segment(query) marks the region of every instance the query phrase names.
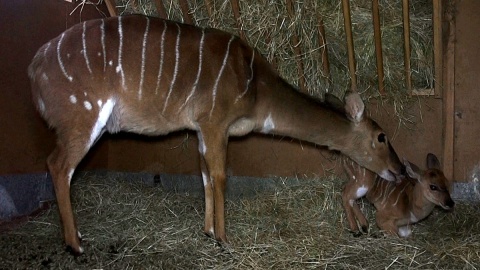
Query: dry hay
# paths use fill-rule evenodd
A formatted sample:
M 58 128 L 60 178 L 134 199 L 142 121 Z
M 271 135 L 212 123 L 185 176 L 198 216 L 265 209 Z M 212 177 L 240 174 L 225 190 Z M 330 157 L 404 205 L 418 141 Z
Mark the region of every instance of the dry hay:
M 240 6 L 242 29 L 245 33 L 249 43 L 256 47 L 271 61 L 275 59 L 279 73 L 290 83 L 298 85 L 300 76 L 297 67 L 297 60 L 302 60 L 304 67 L 303 76 L 306 82 L 306 87 L 312 95 L 322 97 L 325 92 L 330 92 L 340 96 L 350 88 L 350 81 L 344 24 L 341 1 L 335 0 L 309 1 L 294 1 L 295 16 L 290 18 L 284 1 L 268 0 L 259 1 L 239 1 Z M 380 0 L 380 14 L 385 82 L 387 96 L 380 97 L 378 91 L 371 0 L 350 0 L 353 30 L 358 87 L 365 99 L 379 98 L 394 106 L 396 115 L 400 122 L 408 123 L 412 121 L 405 104 L 421 101 L 417 98 L 411 98 L 406 91 L 404 62 L 402 0 Z M 411 60 L 411 72 L 413 88 L 418 90 L 434 88 L 432 0 L 415 0 L 410 2 Z M 213 5 L 213 12 L 210 17 L 204 0 L 188 0 L 190 12 L 195 24 L 204 27 L 216 27 L 238 35 L 239 30 L 236 26 L 230 1 L 210 1 Z M 117 0 L 117 6 L 121 14 L 139 13 L 158 16 L 154 3 L 150 0 Z M 320 17 L 325 25 L 332 84 L 328 83 L 322 70 L 321 46 L 318 27 Z M 163 1 L 169 19 L 183 21 L 179 1 Z M 291 36 L 298 34 L 299 44 L 292 44 Z M 302 54 L 296 56 L 294 47 L 300 47 Z
M 332 177 L 321 179 L 300 179 L 300 184 L 288 186 L 282 184 L 286 179 L 276 178 L 280 186 L 277 190 L 248 199 L 226 200 L 226 226 L 232 247 L 227 250 L 220 247 L 211 239 L 203 235 L 203 198 L 189 194 L 178 194 L 166 192 L 160 187 L 111 177 L 88 174 L 75 179 L 72 187 L 73 201 L 77 214 L 79 227 L 83 235 L 86 253 L 80 257 L 74 258 L 64 252 L 56 207 L 18 229 L 0 235 L 0 269 L 16 269 L 48 267 L 55 269 L 160 269 L 305 269 L 314 268 L 343 269 L 396 269 L 400 268 L 425 269 L 480 269 L 480 218 L 478 206 L 457 202 L 456 210 L 451 214 L 436 208 L 430 217 L 413 228 L 414 237 L 406 240 L 393 237 L 384 237 L 375 225 L 370 225 L 370 234 L 355 238 L 348 231 L 341 205 L 340 192 L 343 180 Z M 374 223 L 372 206 L 362 203 L 364 211 L 372 224 Z

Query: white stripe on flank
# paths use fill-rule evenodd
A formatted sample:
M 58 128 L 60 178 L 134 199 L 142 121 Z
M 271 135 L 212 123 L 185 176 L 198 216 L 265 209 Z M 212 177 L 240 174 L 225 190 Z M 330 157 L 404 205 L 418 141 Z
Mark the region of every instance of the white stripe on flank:
M 179 46 L 180 41 L 181 29 L 179 25 L 177 24 L 176 24 L 178 31 L 176 40 L 175 51 L 175 59 L 174 72 L 172 80 L 170 84 L 169 90 L 167 96 L 165 100 L 163 109 L 162 113 L 164 113 L 166 109 L 170 96 L 173 90 L 174 85 L 177 77 L 178 71 L 179 59 L 180 55 Z
M 147 21 L 142 46 L 142 57 L 141 70 L 139 86 L 139 90 L 138 95 L 139 93 L 139 99 L 141 99 L 142 92 L 143 88 L 144 79 L 145 69 L 145 64 L 146 56 L 145 58 L 146 51 L 146 47 L 148 34 L 150 21 L 148 17 L 146 17 Z
M 123 69 L 122 65 L 122 61 L 123 41 L 123 36 L 122 21 L 122 17 L 120 16 L 118 16 L 118 26 L 119 40 L 118 59 L 118 64 L 116 68 L 116 72 L 119 73 L 120 73 L 122 84 L 123 89 L 125 90 L 125 78 Z
M 167 25 L 166 21 L 163 21 L 164 27 L 163 32 L 162 30 L 160 49 L 160 58 L 159 71 L 157 76 L 157 80 L 155 92 L 156 96 L 158 93 L 158 91 L 160 84 L 161 77 L 163 69 L 164 57 L 164 52 L 165 34 L 167 29 Z
M 252 57 L 250 63 L 250 70 L 251 72 L 250 77 L 247 81 L 247 83 L 244 92 L 238 96 L 237 97 L 235 101 L 236 104 L 247 92 L 248 92 L 250 84 L 253 79 L 254 74 L 253 69 L 253 64 L 255 56 L 255 50 L 253 50 Z
M 92 129 L 92 133 L 91 134 L 90 139 L 87 145 L 87 149 L 89 149 L 94 143 L 98 138 L 106 124 L 113 110 L 113 108 L 115 104 L 115 103 L 111 98 L 106 101 L 104 105 L 100 108 L 98 118 L 95 124 Z
M 105 73 L 106 67 L 106 54 L 105 37 L 105 22 L 103 18 L 102 21 L 100 28 L 101 28 L 101 41 L 103 57 L 103 69 Z
M 183 105 L 180 107 L 179 111 L 180 111 L 186 106 L 189 101 L 193 96 L 195 92 L 199 82 L 200 76 L 202 70 L 203 52 L 204 43 L 205 33 L 205 29 L 202 29 L 202 35 L 200 40 L 199 49 L 199 64 L 198 66 L 196 78 L 191 90 Z
M 47 47 L 46 45 L 46 49 L 45 47 L 43 54 L 44 52 L 44 57 L 46 57 L 48 51 L 51 45 L 51 42 L 48 42 Z
M 61 70 L 65 77 L 71 82 L 73 81 L 73 79 L 66 71 L 65 67 L 61 58 L 60 50 L 61 44 L 65 35 L 63 32 L 60 38 L 60 39 L 57 44 L 57 57 L 59 64 Z
M 83 50 L 82 50 L 85 61 L 90 74 L 92 73 L 92 69 L 91 69 L 89 60 L 87 55 L 86 38 L 86 23 L 84 20 L 83 24 L 82 39 L 82 44 Z
M 215 82 L 212 93 L 212 107 L 210 111 L 210 117 L 211 117 L 215 106 L 217 90 L 219 82 L 226 65 L 228 59 L 231 42 L 233 41 L 234 37 L 233 35 L 232 35 L 228 43 L 226 52 L 224 57 L 223 62 L 216 79 Z

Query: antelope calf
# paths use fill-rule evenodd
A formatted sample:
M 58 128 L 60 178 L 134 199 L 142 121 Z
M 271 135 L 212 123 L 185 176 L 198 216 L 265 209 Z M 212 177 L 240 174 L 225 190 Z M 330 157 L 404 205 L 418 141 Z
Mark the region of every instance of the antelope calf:
M 42 46 L 35 55 L 28 69 L 34 102 L 41 115 L 56 132 L 57 138 L 56 147 L 46 161 L 53 180 L 62 223 L 65 242 L 75 255 L 83 252 L 71 204 L 70 193 L 70 182 L 76 167 L 92 146 L 104 132 L 114 133 L 124 131 L 155 136 L 186 129 L 196 131 L 199 144 L 200 162 L 205 194 L 205 215 L 204 232 L 222 243 L 227 243 L 224 221 L 224 194 L 226 182 L 226 150 L 229 136 L 242 136 L 252 132 L 287 136 L 325 146 L 340 152 L 388 180 L 395 180 L 395 174 L 401 174 L 403 166 L 381 128 L 364 114 L 364 104 L 357 93 L 346 94 L 343 113 L 301 93 L 279 76 L 260 53 L 236 36 L 219 30 L 202 28 L 152 17 L 133 15 L 87 21 L 74 26 Z
M 430 214 L 436 205 L 448 210 L 454 208 L 454 202 L 451 198 L 448 190 L 449 182 L 445 177 L 440 168 L 440 164 L 436 156 L 432 154 L 427 154 L 427 170 L 423 171 L 413 164 L 405 160 L 407 176 L 398 183 L 384 181 L 374 173 L 360 166 L 348 158 L 343 157 L 343 166 L 349 180 L 346 184 L 342 193 L 343 205 L 346 212 L 346 217 L 351 231 L 357 236 L 361 234 L 357 225 L 356 219 L 359 223 L 363 232 L 367 232 L 368 228 L 368 223 L 360 208 L 356 202 L 356 200 L 364 196 L 376 207 L 376 222 L 379 228 L 387 233 L 403 237 L 407 237 L 411 235 L 411 230 L 410 225 L 422 220 Z

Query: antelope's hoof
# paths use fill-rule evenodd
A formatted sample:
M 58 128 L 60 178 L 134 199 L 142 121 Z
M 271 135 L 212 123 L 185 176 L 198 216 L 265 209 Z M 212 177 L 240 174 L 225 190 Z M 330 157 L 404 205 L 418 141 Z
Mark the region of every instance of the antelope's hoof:
M 67 245 L 65 250 L 72 255 L 76 257 L 77 257 L 83 254 L 84 252 L 83 248 L 80 246 L 76 249 L 69 245 Z
M 213 230 L 204 230 L 204 234 L 208 237 L 214 239 L 215 239 L 215 234 Z

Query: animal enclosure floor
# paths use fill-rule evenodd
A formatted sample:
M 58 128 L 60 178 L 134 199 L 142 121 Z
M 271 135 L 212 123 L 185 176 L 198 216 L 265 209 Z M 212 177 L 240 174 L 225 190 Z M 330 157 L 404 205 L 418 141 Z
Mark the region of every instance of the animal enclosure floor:
M 342 180 L 333 178 L 307 179 L 300 181 L 301 185 L 281 187 L 274 192 L 266 193 L 253 198 L 226 201 L 226 227 L 231 247 L 226 250 L 203 234 L 204 198 L 184 194 L 167 193 L 160 187 L 109 177 L 87 175 L 76 178 L 72 187 L 72 196 L 80 231 L 83 236 L 84 255 L 76 258 L 66 253 L 60 231 L 58 212 L 55 205 L 43 215 L 12 231 L 0 233 L 0 269 L 172 269 L 337 269 L 396 269 L 400 268 L 425 269 L 480 269 L 480 215 L 479 206 L 458 202 L 455 211 L 449 213 L 436 208 L 431 216 L 413 228 L 413 237 L 409 239 L 384 237 L 374 224 L 373 207 L 362 202 L 362 207 L 370 222 L 370 234 L 355 238 L 348 232 L 340 197 Z

